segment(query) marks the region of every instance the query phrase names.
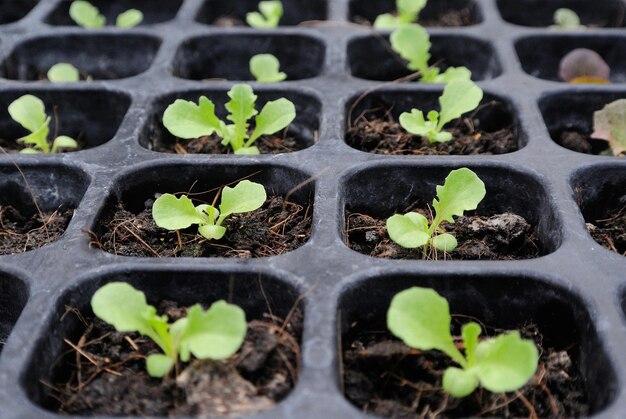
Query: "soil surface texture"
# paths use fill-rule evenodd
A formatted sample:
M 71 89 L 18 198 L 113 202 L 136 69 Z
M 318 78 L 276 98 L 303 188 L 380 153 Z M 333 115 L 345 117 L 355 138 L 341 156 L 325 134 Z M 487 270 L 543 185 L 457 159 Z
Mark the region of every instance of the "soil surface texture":
M 476 260 L 480 259 L 497 260 L 513 260 L 534 258 L 542 254 L 541 246 L 536 236 L 535 227 L 530 224 L 521 216 L 511 213 L 504 213 L 491 216 L 483 216 L 475 215 L 458 217 L 453 225 L 445 222 L 440 226 L 457 239 L 458 247 L 450 253 L 438 251 L 433 248 L 428 248 L 428 259 L 447 260 Z M 412 249 L 403 248 L 392 241 L 387 234 L 386 223 L 386 218 L 376 218 L 368 215 L 346 211 L 347 226 L 344 236 L 347 244 L 351 249 L 370 256 L 394 259 L 422 259 L 422 248 Z M 413 210 L 421 213 L 430 220 L 433 218 L 425 211 L 421 210 Z
M 384 417 L 403 419 L 416 418 L 445 417 L 575 417 L 586 416 L 589 411 L 582 378 L 575 365 L 575 361 L 568 351 L 544 346 L 542 336 L 535 326 L 526 326 L 520 332 L 524 338 L 533 339 L 540 355 L 537 372 L 527 385 L 514 392 L 495 394 L 481 388 L 463 399 L 455 399 L 442 391 L 442 379 L 445 369 L 450 366 L 456 366 L 449 357 L 438 351 L 422 351 L 410 348 L 385 331 L 358 333 L 349 332 L 349 337 L 343 342 L 343 386 L 346 397 L 365 412 Z M 458 348 L 462 350 L 462 339 L 458 336 L 454 338 Z
M 587 227 L 594 240 L 607 248 L 624 256 L 626 256 L 626 206 L 621 208 L 618 212 L 605 219 L 595 221 L 591 223 L 587 223 Z
M 232 148 L 221 144 L 222 139 L 214 134 L 212 135 L 189 140 L 178 140 L 174 143 L 158 144 L 153 144 L 153 150 L 160 152 L 182 154 L 234 154 Z M 275 154 L 293 152 L 301 150 L 305 148 L 303 144 L 297 141 L 294 137 L 268 136 L 263 136 L 255 141 L 254 145 L 257 146 L 261 154 Z
M 145 370 L 145 356 L 161 352 L 151 340 L 134 333 L 119 333 L 98 318 L 85 320 L 86 328 L 80 339 L 72 344 L 59 369 L 67 372 L 67 376 L 54 384 L 50 401 L 56 410 L 62 413 L 79 415 L 146 416 L 212 416 L 237 417 L 272 408 L 289 393 L 297 381 L 300 358 L 300 339 L 302 324 L 302 312 L 295 308 L 287 322 L 269 315 L 260 320 L 249 321 L 246 339 L 238 353 L 224 361 L 204 361 L 194 360 L 185 365 L 179 365 L 179 373 L 163 379 L 151 378 Z M 186 309 L 165 300 L 158 308 L 159 313 L 167 314 L 173 322 L 186 314 Z
M 559 135 L 556 143 L 570 150 L 586 154 L 607 155 L 611 156 L 613 155 L 609 148 L 608 142 L 603 140 L 595 139 L 588 134 L 570 130 L 566 130 Z
M 457 155 L 500 154 L 509 153 L 518 150 L 517 142 L 512 126 L 492 132 L 480 131 L 480 121 L 464 118 L 451 124 L 451 128 L 445 130 L 453 133 L 453 139 L 447 142 L 439 143 L 432 143 L 425 137 L 416 136 L 405 131 L 389 112 L 381 118 L 377 110 L 371 110 L 359 116 L 347 133 L 346 138 L 347 144 L 359 150 L 378 154 L 399 155 Z
M 421 26 L 430 27 L 458 27 L 471 25 L 475 23 L 473 11 L 471 7 L 467 7 L 460 10 L 448 10 L 444 11 L 434 18 L 430 19 L 419 19 L 418 22 Z M 374 23 L 361 16 L 356 16 L 352 19 L 355 23 L 365 25 L 372 25 Z
M 226 235 L 221 240 L 208 240 L 197 233 L 197 225 L 179 232 L 166 230 L 157 226 L 152 217 L 153 200 L 146 201 L 144 210 L 137 215 L 127 211 L 120 203 L 110 219 L 104 223 L 103 233 L 96 239 L 92 234 L 92 244 L 106 251 L 117 255 L 145 257 L 230 257 L 245 258 L 270 256 L 282 254 L 300 247 L 309 239 L 311 232 L 312 208 L 310 204 L 302 205 L 285 200 L 278 196 L 269 197 L 261 208 L 249 213 L 230 215 L 223 224 L 227 229 Z
M 0 254 L 3 255 L 21 253 L 30 250 L 36 249 L 53 242 L 59 239 L 65 231 L 73 215 L 73 209 L 69 209 L 64 211 L 44 212 L 36 212 L 31 216 L 23 214 L 12 206 L 0 206 Z

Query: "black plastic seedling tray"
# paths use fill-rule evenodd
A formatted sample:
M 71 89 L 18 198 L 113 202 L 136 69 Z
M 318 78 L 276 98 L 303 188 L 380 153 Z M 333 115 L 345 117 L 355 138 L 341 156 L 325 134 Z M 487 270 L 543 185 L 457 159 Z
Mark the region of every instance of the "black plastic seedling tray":
M 110 18 L 131 5 L 144 11 L 144 24 L 128 31 L 110 27 L 89 31 L 73 26 L 66 16 L 70 1 L 0 0 L 0 136 L 13 138 L 20 135 L 5 110 L 9 102 L 28 92 L 40 96 L 49 108 L 56 105 L 61 126 L 71 134 L 84 133 L 86 150 L 49 156 L 0 155 L 0 202 L 32 210 L 31 190 L 44 210 L 75 206 L 75 213 L 64 235 L 52 244 L 21 254 L 0 256 L 0 341 L 0 418 L 61 418 L 43 405 L 48 390 L 42 383 L 60 354 L 68 349 L 63 340 L 78 324 L 59 321 L 68 306 L 89 312 L 89 298 L 101 283 L 125 279 L 145 291 L 152 302 L 166 298 L 189 304 L 227 298 L 245 308 L 249 317 L 259 316 L 269 304 L 275 315 L 285 316 L 295 303 L 304 306 L 302 359 L 297 386 L 275 409 L 253 416 L 260 418 L 366 418 L 341 392 L 340 339 L 354 323 L 382 327 L 390 299 L 395 293 L 412 285 L 431 286 L 448 298 L 454 311 L 476 316 L 495 327 L 515 327 L 526 321 L 535 321 L 552 341 L 578 340 L 577 360 L 593 416 L 619 418 L 626 416 L 626 259 L 593 241 L 584 221 L 605 217 L 626 202 L 626 160 L 576 153 L 557 145 L 551 137 L 570 126 L 590 130 L 590 114 L 615 98 L 626 97 L 626 33 L 623 18 L 612 27 L 573 33 L 549 31 L 551 11 L 544 4 L 574 5 L 584 21 L 611 22 L 624 13 L 623 1 L 430 0 L 429 8 L 471 6 L 475 25 L 456 28 L 430 28 L 435 56 L 446 58 L 451 65 L 468 65 L 488 97 L 504 105 L 486 119 L 512 121 L 519 151 L 495 156 L 384 156 L 358 151 L 344 143 L 350 108 L 358 96 L 376 87 L 371 96 L 404 106 L 434 103 L 443 86 L 414 83 L 380 84 L 406 74 L 397 62 L 386 60 L 380 39 L 389 36 L 348 22 L 355 14 L 370 19 L 393 8 L 391 0 L 285 0 L 284 26 L 264 31 L 243 27 L 224 28 L 211 25 L 217 17 L 233 13 L 240 18 L 257 6 L 254 0 L 142 0 L 92 1 Z M 304 246 L 280 256 L 251 259 L 213 258 L 128 258 L 92 248 L 86 230 L 97 231 L 103 216 L 121 199 L 138 206 L 157 192 L 185 190 L 196 181 L 198 190 L 206 190 L 252 174 L 272 192 L 313 204 L 312 236 Z M 390 260 L 370 257 L 350 250 L 344 243 L 346 208 L 386 217 L 416 199 L 429 200 L 450 169 L 469 166 L 486 182 L 487 196 L 478 212 L 516 212 L 535 224 L 544 256 L 520 261 Z M 220 100 L 236 81 L 250 81 L 246 63 L 251 55 L 268 51 L 278 56 L 290 81 L 267 85 L 252 83 L 262 102 L 283 95 L 295 102 L 299 114 L 291 129 L 306 148 L 294 153 L 255 156 L 163 154 L 150 149 L 154 143 L 171 140 L 161 124 L 162 111 L 175 98 L 197 98 L 201 93 Z M 566 51 L 579 46 L 593 47 L 612 65 L 612 84 L 572 86 L 558 81 L 558 58 Z M 35 79 L 55 62 L 70 60 L 98 79 L 87 83 L 53 85 Z

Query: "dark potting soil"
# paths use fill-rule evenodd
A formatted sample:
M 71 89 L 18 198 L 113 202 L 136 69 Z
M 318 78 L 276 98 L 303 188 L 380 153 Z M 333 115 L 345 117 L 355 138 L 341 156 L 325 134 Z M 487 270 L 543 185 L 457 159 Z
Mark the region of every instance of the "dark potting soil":
M 245 258 L 270 256 L 282 254 L 299 247 L 309 239 L 311 232 L 312 209 L 310 204 L 302 205 L 285 200 L 278 196 L 268 197 L 261 209 L 248 213 L 230 215 L 223 224 L 227 229 L 226 235 L 220 240 L 207 240 L 197 233 L 197 226 L 180 231 L 180 239 L 176 232 L 163 229 L 157 226 L 152 217 L 152 200 L 147 201 L 144 210 L 137 215 L 128 211 L 120 204 L 110 219 L 104 223 L 103 233 L 91 244 L 116 255 L 145 257 L 232 257 Z
M 346 397 L 365 412 L 385 417 L 399 418 L 454 417 L 575 417 L 586 416 L 589 410 L 582 379 L 575 365 L 577 361 L 568 353 L 575 345 L 557 349 L 544 346 L 543 337 L 536 327 L 530 325 L 519 330 L 523 337 L 534 340 L 540 356 L 537 372 L 527 385 L 515 392 L 495 394 L 481 388 L 463 399 L 456 399 L 443 392 L 441 383 L 445 369 L 450 366 L 456 366 L 449 357 L 438 351 L 422 351 L 410 348 L 385 331 L 374 331 L 362 333 L 349 332 L 347 338 L 343 340 L 343 386 Z M 462 350 L 462 339 L 456 336 L 457 347 Z M 487 329 L 491 335 L 502 332 Z
M 53 242 L 60 238 L 63 234 L 68 226 L 73 214 L 73 209 L 68 209 L 63 211 L 43 212 L 36 212 L 31 215 L 25 215 L 12 206 L 0 206 L 0 254 L 3 255 L 21 253 L 29 250 L 36 249 Z
M 521 216 L 511 213 L 504 213 L 487 217 L 477 215 L 457 217 L 454 224 L 445 222 L 441 225 L 444 230 L 452 235 L 457 239 L 458 247 L 450 253 L 445 253 L 429 247 L 428 259 L 445 260 L 476 260 L 480 259 L 497 260 L 513 260 L 534 258 L 542 254 L 541 246 L 536 236 L 535 227 L 531 225 Z M 377 218 L 362 214 L 346 211 L 347 228 L 344 234 L 347 246 L 356 251 L 371 256 L 392 259 L 420 259 L 422 255 L 422 248 L 412 249 L 403 248 L 392 241 L 387 234 L 386 223 L 386 218 Z M 410 211 L 420 212 L 430 220 L 433 218 L 425 211 L 417 209 L 410 209 L 402 213 Z
M 566 130 L 559 135 L 556 142 L 563 147 L 578 152 L 588 154 L 604 154 L 612 155 L 611 151 L 610 151 L 608 142 L 603 140 L 595 139 L 587 133 L 582 133 L 578 131 L 570 130 Z
M 153 144 L 153 150 L 161 152 L 183 154 L 233 154 L 232 148 L 221 144 L 222 139 L 214 134 L 212 135 L 189 140 L 178 140 L 174 143 L 158 144 Z M 293 152 L 306 148 L 293 137 L 285 136 L 286 137 L 274 136 L 263 136 L 255 141 L 254 145 L 258 147 L 261 154 L 275 154 Z
M 468 26 L 476 23 L 474 17 L 473 11 L 471 7 L 467 7 L 460 10 L 446 10 L 434 18 L 430 19 L 419 19 L 417 23 L 426 27 L 455 27 Z M 354 23 L 371 26 L 374 23 L 361 16 L 356 15 L 353 19 Z
M 267 314 L 263 319 L 249 321 L 245 341 L 236 355 L 224 361 L 194 361 L 181 366 L 178 375 L 162 379 L 151 378 L 145 371 L 145 357 L 152 353 L 161 353 L 160 349 L 149 339 L 134 333 L 119 333 L 98 318 L 85 320 L 86 329 L 64 358 L 59 368 L 67 374 L 52 386 L 55 390 L 51 396 L 49 406 L 62 413 L 79 415 L 148 416 L 240 416 L 270 409 L 287 395 L 297 382 L 300 359 L 300 341 L 302 326 L 302 312 L 295 308 L 286 321 Z M 159 314 L 167 314 L 172 322 L 186 314 L 186 309 L 165 300 L 158 308 Z
M 451 128 L 446 130 L 452 133 L 454 138 L 450 141 L 442 143 L 432 143 L 425 137 L 416 136 L 405 131 L 389 112 L 381 118 L 378 110 L 370 110 L 360 116 L 348 130 L 346 137 L 347 144 L 359 150 L 378 154 L 399 155 L 465 155 L 488 154 L 502 154 L 516 151 L 518 147 L 513 130 L 511 126 L 492 132 L 480 131 L 480 121 L 464 118 L 451 124 Z
M 626 257 L 626 206 L 621 208 L 618 212 L 605 219 L 597 220 L 587 224 L 587 228 L 594 239 L 599 243 L 605 247 Z

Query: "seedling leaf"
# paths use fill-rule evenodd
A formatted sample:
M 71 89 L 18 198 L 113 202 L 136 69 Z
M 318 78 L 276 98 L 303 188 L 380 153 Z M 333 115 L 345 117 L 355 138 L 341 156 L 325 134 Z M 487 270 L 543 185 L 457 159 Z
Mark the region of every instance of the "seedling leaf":
M 450 367 L 445 370 L 442 382 L 442 385 L 445 391 L 454 397 L 461 398 L 469 395 L 479 386 L 479 381 L 475 370 L 466 370 L 454 367 Z
M 460 117 L 467 112 L 474 110 L 480 103 L 483 97 L 483 91 L 475 84 L 470 80 L 454 80 L 447 84 L 442 95 L 439 99 L 441 110 L 439 114 L 438 130 L 440 131 L 444 125 L 451 121 Z
M 626 151 L 626 99 L 619 99 L 607 105 L 601 110 L 594 113 L 594 131 L 591 136 L 595 138 L 604 140 L 608 142 L 614 156 L 618 156 Z
M 277 27 L 283 14 L 283 6 L 281 1 L 261 1 L 258 6 L 260 12 L 251 12 L 246 15 L 246 21 L 249 26 L 260 29 L 275 28 Z
M 396 214 L 388 219 L 386 225 L 388 234 L 393 241 L 404 248 L 415 248 L 426 245 L 430 237 L 428 233 L 428 221 L 423 215 L 416 213 L 408 213 L 404 215 Z
M 194 224 L 204 224 L 210 222 L 208 216 L 200 214 L 192 202 L 187 196 L 183 195 L 178 198 L 171 194 L 164 194 L 154 202 L 152 209 L 152 216 L 158 226 L 170 230 L 177 230 L 187 228 Z
M 77 0 L 71 3 L 69 11 L 69 15 L 76 24 L 84 28 L 101 28 L 105 26 L 106 22 L 106 18 L 100 13 L 98 9 L 86 1 L 81 0 Z
M 188 322 L 185 332 L 181 337 L 188 349 L 196 358 L 203 359 L 221 360 L 231 356 L 239 349 L 246 335 L 247 327 L 244 310 L 222 300 L 212 304 L 208 311 L 203 311 L 200 305 L 195 305 L 188 310 Z
M 58 136 L 53 142 L 51 150 L 52 153 L 56 153 L 61 149 L 73 149 L 78 148 L 78 143 L 72 138 L 68 136 Z
M 261 207 L 267 198 L 263 185 L 246 180 L 238 183 L 234 188 L 224 187 L 222 191 L 222 196 L 221 203 L 219 208 L 221 213 L 220 218 L 224 218 L 232 214 L 244 213 L 253 211 Z
M 246 145 L 248 145 L 252 143 L 262 135 L 268 135 L 273 134 L 287 127 L 296 117 L 296 112 L 294 104 L 290 101 L 284 98 L 277 99 L 278 100 L 267 102 L 255 119 L 255 128 Z
M 180 99 L 169 105 L 165 111 L 163 117 L 163 123 L 170 133 L 180 138 L 186 139 L 197 138 L 210 135 L 217 131 L 219 133 L 221 125 L 219 120 L 215 114 L 215 105 L 207 98 L 201 95 L 198 105 L 191 101 L 187 101 Z
M 518 331 L 500 335 L 495 338 L 482 350 L 478 350 L 480 356 L 477 360 L 478 366 L 478 375 L 481 385 L 488 390 L 496 393 L 512 391 L 517 389 L 526 384 L 533 375 L 537 367 L 538 355 L 536 346 L 530 341 L 521 338 Z
M 255 104 L 257 97 L 250 86 L 245 84 L 239 84 L 232 87 L 228 94 L 231 100 L 226 103 L 225 107 L 231 113 L 226 117 L 234 124 L 233 131 L 234 137 L 229 141 L 235 151 L 243 146 L 243 142 L 247 135 L 249 125 L 247 121 L 257 114 Z
M 174 367 L 175 361 L 170 357 L 166 355 L 160 354 L 152 354 L 147 356 L 146 361 L 146 368 L 150 376 L 158 378 L 161 378 L 168 374 L 169 371 Z
M 436 217 L 452 223 L 454 222 L 453 216 L 462 216 L 464 211 L 475 210 L 486 194 L 485 185 L 474 172 L 466 168 L 461 168 L 450 172 L 446 178 L 443 186 L 439 185 L 436 188 L 438 199 L 433 199 L 433 206 L 436 212 Z
M 43 125 L 47 124 L 48 118 L 45 112 L 45 105 L 40 99 L 32 95 L 24 95 L 12 102 L 8 107 L 8 111 L 12 119 L 17 122 L 30 132 L 37 132 Z
M 118 15 L 116 19 L 116 26 L 120 28 L 132 28 L 140 24 L 143 20 L 144 16 L 142 12 L 136 9 L 130 9 Z
M 553 18 L 555 24 L 550 27 L 556 29 L 569 30 L 584 29 L 586 26 L 582 25 L 579 16 L 573 10 L 566 8 L 560 8 L 555 11 Z
M 457 247 L 458 243 L 455 237 L 447 233 L 443 233 L 445 234 L 440 234 L 432 238 L 431 242 L 432 246 L 441 251 L 449 253 L 453 251 Z
M 409 25 L 405 25 L 394 31 L 390 36 L 391 47 L 404 59 L 408 61 L 407 67 L 411 70 L 418 71 L 423 74 L 428 68 L 428 62 L 430 58 L 430 53 L 431 43 L 428 34 L 424 28 L 418 25 L 413 24 Z
M 69 82 L 78 82 L 80 79 L 80 75 L 78 69 L 71 64 L 67 63 L 59 63 L 52 66 L 47 73 L 47 77 L 49 81 L 56 83 Z
M 251 74 L 254 76 L 257 82 L 270 83 L 279 82 L 284 80 L 288 77 L 284 72 L 280 72 L 280 62 L 273 54 L 257 54 L 251 58 L 249 65 Z
M 377 17 L 374 22 L 374 28 L 379 29 L 392 29 L 417 21 L 421 11 L 425 6 L 428 0 L 396 0 L 397 17 L 390 13 L 382 14 Z
M 592 50 L 584 48 L 578 48 L 571 51 L 562 58 L 559 68 L 559 76 L 565 81 L 572 83 L 608 83 L 610 75 L 610 67 L 599 54 Z

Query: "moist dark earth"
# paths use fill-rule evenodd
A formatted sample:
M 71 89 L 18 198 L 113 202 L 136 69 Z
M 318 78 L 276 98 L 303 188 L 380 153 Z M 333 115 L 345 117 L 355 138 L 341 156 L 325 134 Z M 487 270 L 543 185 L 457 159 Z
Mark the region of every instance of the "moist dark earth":
M 96 318 L 84 320 L 86 327 L 79 339 L 72 343 L 83 355 L 68 346 L 69 351 L 59 365 L 58 370 L 67 372 L 65 378 L 56 380 L 53 386 L 48 385 L 50 396 L 48 407 L 61 413 L 78 415 L 149 416 L 240 416 L 270 409 L 287 395 L 297 382 L 300 359 L 300 340 L 302 325 L 302 312 L 297 308 L 289 314 L 287 321 L 268 315 L 248 323 L 248 331 L 244 342 L 237 354 L 225 361 L 193 361 L 181 366 L 178 374 L 162 380 L 149 377 L 145 371 L 145 356 L 160 351 L 152 341 L 137 334 L 118 333 L 112 327 Z M 158 308 L 159 314 L 167 314 L 171 322 L 186 315 L 186 310 L 173 302 L 165 301 Z
M 623 207 L 617 212 L 602 220 L 596 220 L 587 224 L 588 231 L 596 241 L 605 247 L 626 257 L 626 206 Z
M 63 234 L 68 226 L 73 214 L 73 209 L 68 209 L 63 211 L 43 212 L 36 212 L 31 215 L 25 215 L 12 206 L 0 206 L 0 255 L 7 255 L 21 253 L 30 250 L 36 249 L 53 242 L 59 239 Z
M 451 253 L 445 253 L 429 247 L 428 254 L 428 259 L 449 260 L 476 260 L 480 259 L 499 260 L 513 260 L 534 258 L 543 254 L 541 246 L 536 236 L 535 227 L 530 224 L 521 216 L 511 213 L 504 213 L 491 216 L 464 216 L 456 218 L 454 224 L 443 222 L 441 227 L 456 238 L 459 246 Z M 346 216 L 347 224 L 344 236 L 347 244 L 351 249 L 370 256 L 394 259 L 417 259 L 422 258 L 422 249 L 406 249 L 391 241 L 387 233 L 386 224 L 386 218 L 378 218 L 363 214 L 347 211 Z M 431 218 L 427 211 L 417 209 L 416 212 L 420 212 L 430 220 Z
M 233 154 L 232 148 L 221 144 L 222 139 L 214 134 L 212 135 L 189 140 L 177 140 L 173 143 L 157 144 L 153 144 L 153 150 L 161 152 L 183 154 Z M 283 137 L 277 136 L 263 136 L 255 141 L 254 145 L 258 147 L 261 154 L 274 154 L 294 152 L 306 148 L 303 143 L 298 141 L 293 137 L 287 136 Z
M 445 130 L 453 133 L 453 139 L 447 142 L 439 143 L 431 143 L 426 137 L 416 136 L 405 131 L 389 111 L 381 118 L 378 110 L 371 110 L 359 116 L 347 132 L 346 139 L 347 144 L 359 150 L 378 154 L 397 155 L 454 155 L 503 154 L 516 151 L 518 147 L 513 128 L 509 126 L 493 132 L 481 131 L 479 121 L 466 118 L 450 123 L 450 128 Z
M 466 398 L 456 400 L 442 391 L 442 377 L 446 368 L 455 365 L 449 358 L 438 351 L 422 351 L 410 348 L 384 331 L 373 331 L 365 332 L 349 331 L 343 342 L 343 387 L 346 397 L 365 412 L 379 416 L 402 419 L 436 417 L 526 417 L 530 418 L 545 417 L 574 417 L 587 416 L 589 409 L 582 378 L 577 369 L 575 360 L 570 354 L 575 345 L 570 345 L 567 350 L 544 346 L 542 336 L 535 326 L 530 325 L 521 329 L 522 337 L 534 340 L 540 356 L 537 372 L 528 384 L 516 392 L 495 394 L 480 388 Z M 460 345 L 461 339 L 458 335 L 454 340 Z
M 608 142 L 603 140 L 595 139 L 587 133 L 571 130 L 565 130 L 556 137 L 556 142 L 563 147 L 578 152 L 588 154 L 597 154 L 613 156 L 613 155 L 609 148 Z
M 282 254 L 301 246 L 309 239 L 311 232 L 312 208 L 310 204 L 302 205 L 285 200 L 277 195 L 268 198 L 261 208 L 253 212 L 233 215 L 227 218 L 223 225 L 227 227 L 226 235 L 221 240 L 208 240 L 197 233 L 197 226 L 180 231 L 180 240 L 176 232 L 163 229 L 157 226 L 152 217 L 151 211 L 153 200 L 146 201 L 144 210 L 137 215 L 127 211 L 120 203 L 110 219 L 105 221 L 102 234 L 96 238 L 92 236 L 92 244 L 106 251 L 117 255 L 145 257 L 230 257 L 245 258 L 270 256 Z

